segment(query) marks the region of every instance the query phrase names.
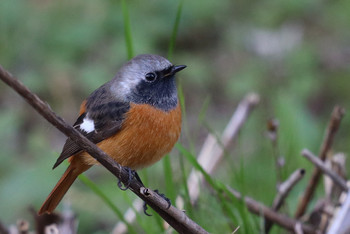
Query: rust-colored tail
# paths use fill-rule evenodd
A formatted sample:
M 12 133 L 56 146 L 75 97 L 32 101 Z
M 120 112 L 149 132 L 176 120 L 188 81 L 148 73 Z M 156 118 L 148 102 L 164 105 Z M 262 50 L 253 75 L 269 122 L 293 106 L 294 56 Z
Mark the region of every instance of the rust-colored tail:
M 65 194 L 73 183 L 79 174 L 80 174 L 89 168 L 83 167 L 75 167 L 75 166 L 71 164 L 64 173 L 61 178 L 58 182 L 45 201 L 41 207 L 38 213 L 40 215 L 46 213 L 44 212 L 50 213 L 54 210 L 62 199 Z

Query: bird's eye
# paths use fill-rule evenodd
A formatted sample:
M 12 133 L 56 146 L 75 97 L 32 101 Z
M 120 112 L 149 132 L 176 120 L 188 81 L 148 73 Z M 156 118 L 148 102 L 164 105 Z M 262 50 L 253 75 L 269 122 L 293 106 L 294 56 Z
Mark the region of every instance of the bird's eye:
M 147 73 L 145 77 L 147 81 L 152 82 L 156 80 L 157 76 L 154 72 L 150 72 L 152 73 Z

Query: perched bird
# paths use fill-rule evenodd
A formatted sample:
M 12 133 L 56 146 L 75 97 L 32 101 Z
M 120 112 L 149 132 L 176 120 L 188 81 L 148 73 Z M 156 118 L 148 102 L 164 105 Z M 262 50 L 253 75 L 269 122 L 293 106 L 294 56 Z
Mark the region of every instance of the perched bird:
M 181 129 L 181 112 L 175 80 L 175 74 L 185 68 L 185 65 L 174 66 L 166 59 L 158 55 L 144 54 L 135 57 L 122 66 L 114 78 L 97 89 L 86 99 L 81 104 L 78 118 L 75 123 L 74 127 L 120 164 L 133 170 L 140 169 L 153 164 L 162 158 L 166 153 L 170 152 L 179 137 Z M 98 162 L 69 138 L 68 138 L 58 159 L 53 168 L 62 163 L 68 157 L 70 164 L 40 209 L 38 214 L 51 213 L 57 206 L 78 175 L 89 169 L 93 165 Z

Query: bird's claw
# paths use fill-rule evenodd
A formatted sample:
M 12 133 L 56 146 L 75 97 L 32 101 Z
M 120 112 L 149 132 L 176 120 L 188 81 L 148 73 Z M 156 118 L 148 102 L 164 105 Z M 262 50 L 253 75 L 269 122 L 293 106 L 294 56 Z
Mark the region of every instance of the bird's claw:
M 171 206 L 171 202 L 169 198 L 168 198 L 163 194 L 159 192 L 160 191 L 156 189 L 156 190 L 153 191 L 156 193 L 166 201 L 168 205 L 166 209 L 169 209 Z M 146 202 L 144 202 L 143 206 L 144 214 L 148 216 L 152 216 L 151 214 L 147 213 L 147 211 L 148 207 Z

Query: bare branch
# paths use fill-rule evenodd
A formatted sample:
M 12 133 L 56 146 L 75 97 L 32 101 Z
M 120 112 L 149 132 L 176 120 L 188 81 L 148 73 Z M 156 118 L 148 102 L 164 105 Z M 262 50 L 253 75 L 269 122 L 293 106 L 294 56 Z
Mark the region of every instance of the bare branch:
M 347 190 L 349 189 L 345 180 L 339 176 L 334 172 L 327 167 L 324 162 L 323 162 L 309 151 L 310 150 L 304 149 L 302 152 L 302 156 L 303 156 L 313 163 L 313 164 L 325 174 L 331 178 L 335 184 L 336 184 L 345 191 L 349 191 Z
M 240 199 L 244 201 L 248 209 L 253 213 L 257 215 L 262 215 L 267 219 L 288 230 L 293 231 L 295 227 L 299 221 L 291 218 L 279 213 L 257 201 L 249 197 L 244 197 L 244 199 L 243 199 L 241 194 L 235 190 L 227 186 L 226 187 L 231 194 L 238 199 Z M 300 224 L 301 228 L 304 233 L 317 233 L 316 229 L 308 225 L 304 224 Z
M 329 124 L 327 128 L 323 143 L 321 147 L 319 156 L 322 161 L 326 160 L 326 156 L 329 151 L 331 147 L 336 133 L 340 125 L 341 120 L 345 112 L 344 108 L 336 106 L 333 110 Z M 295 216 L 297 218 L 301 217 L 304 213 L 310 200 L 312 199 L 314 192 L 319 181 L 321 176 L 320 170 L 316 167 L 315 167 L 306 189 L 298 205 L 297 210 Z
M 282 205 L 285 199 L 288 195 L 291 190 L 296 184 L 298 182 L 302 179 L 305 173 L 305 169 L 298 169 L 290 175 L 288 179 L 280 185 L 278 189 L 278 193 L 275 198 L 273 203 L 272 208 L 274 211 L 278 211 Z M 266 219 L 265 220 L 265 233 L 268 233 L 271 228 L 273 224 L 272 222 Z
M 36 110 L 48 121 L 87 152 L 115 176 L 125 183 L 129 180 L 128 172 L 120 165 L 71 126 L 64 121 L 64 120 L 56 115 L 47 104 L 42 101 L 38 96 L 34 94 L 26 87 L 0 66 L 0 78 L 18 93 Z M 164 204 L 164 199 L 151 191 L 152 196 L 148 196 L 141 192 L 144 189 L 141 184 L 135 178 L 130 185 L 130 190 L 132 191 L 143 200 L 151 207 L 166 221 L 176 230 L 181 233 L 208 233 L 188 217 L 181 211 L 172 206 L 167 210 L 167 204 Z
M 331 158 L 327 159 L 325 162 L 326 166 L 329 168 L 345 180 L 347 180 L 346 177 L 346 157 L 344 153 L 334 153 Z M 333 199 L 338 200 L 339 197 L 343 190 L 334 184 L 333 180 L 328 177 L 325 177 L 324 182 L 324 186 L 326 198 L 328 201 L 332 201 Z

